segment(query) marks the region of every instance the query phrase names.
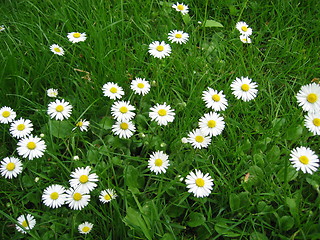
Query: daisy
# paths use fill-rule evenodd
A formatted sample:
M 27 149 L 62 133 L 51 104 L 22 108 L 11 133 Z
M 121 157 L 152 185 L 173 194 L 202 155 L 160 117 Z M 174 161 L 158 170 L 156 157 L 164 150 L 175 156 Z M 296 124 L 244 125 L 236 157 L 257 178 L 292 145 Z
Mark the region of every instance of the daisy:
M 159 173 L 165 173 L 167 168 L 171 165 L 170 164 L 168 158 L 169 156 L 162 151 L 156 151 L 151 154 L 148 162 L 148 166 L 151 171 L 156 173 L 156 175 Z
M 252 33 L 252 29 L 248 27 L 248 23 L 247 25 L 245 22 L 241 21 L 236 24 L 236 28 L 240 31 L 241 35 L 243 35 L 250 36 Z
M 50 46 L 50 50 L 55 54 L 62 56 L 64 55 L 64 51 L 59 45 L 55 44 L 54 44 Z
M 136 129 L 134 124 L 130 121 L 117 121 L 112 127 L 112 132 L 116 135 L 117 135 L 121 138 L 130 138 L 134 133 Z
M 26 214 L 28 215 L 23 215 L 19 216 L 17 220 L 19 224 L 20 225 L 16 224 L 16 229 L 20 232 L 24 233 L 24 234 L 28 232 L 26 231 L 33 229 L 36 223 L 36 220 L 34 218 L 31 214 Z M 18 226 L 21 225 L 22 227 Z
M 181 4 L 177 2 L 177 4 L 173 4 L 172 7 L 173 8 L 180 12 L 184 15 L 188 13 L 189 12 L 188 7 L 188 6 L 182 3 Z
M 18 143 L 17 142 L 18 147 L 17 150 L 19 155 L 25 158 L 29 157 L 29 160 L 33 160 L 35 158 L 39 158 L 43 156 L 46 148 L 46 145 L 44 141 L 40 138 L 36 136 L 33 137 L 33 135 L 28 135 L 30 136 L 20 139 Z
M 63 99 L 61 101 L 58 99 L 57 98 L 55 102 L 51 102 L 49 103 L 47 113 L 50 115 L 51 119 L 56 118 L 54 119 L 59 120 L 68 119 L 70 116 L 72 111 L 72 107 L 69 102 L 68 102 Z
M 58 96 L 58 89 L 55 89 L 51 88 L 47 90 L 47 96 L 50 97 L 54 98 Z
M 22 165 L 21 161 L 17 158 L 13 157 L 6 157 L 1 161 L 0 166 L 1 175 L 5 177 L 5 178 L 9 178 L 9 179 L 17 177 L 22 171 Z
M 71 174 L 72 179 L 70 180 L 69 181 L 71 187 L 76 188 L 80 191 L 86 193 L 88 193 L 94 189 L 97 185 L 98 184 L 94 183 L 98 181 L 98 177 L 96 173 L 89 174 L 91 170 L 91 167 L 87 166 L 86 168 L 82 167 L 81 168 L 79 167 L 74 170 Z
M 73 43 L 81 42 L 85 41 L 87 37 L 86 38 L 86 33 L 72 32 L 70 34 L 69 32 L 67 36 L 69 40 L 69 41 Z
M 60 207 L 64 204 L 66 200 L 66 196 L 65 192 L 66 190 L 63 186 L 55 184 L 50 186 L 45 189 L 42 195 L 42 200 L 46 206 L 50 207 L 51 208 L 56 208 Z
M 116 101 L 118 102 L 114 102 L 111 108 L 111 113 L 114 118 L 118 121 L 130 121 L 135 115 L 135 113 L 131 111 L 135 110 L 135 107 L 131 105 L 129 101 L 128 102 L 124 101 Z
M 116 198 L 117 196 L 116 192 L 114 191 L 116 190 L 111 189 L 107 189 L 102 191 L 101 192 L 99 196 L 100 201 L 103 203 L 107 203 Z
M 78 226 L 79 233 L 84 234 L 88 234 L 91 230 L 93 226 L 93 224 L 88 222 L 85 222 L 81 224 Z
M 0 28 L 0 32 L 4 31 L 5 30 L 5 26 L 3 25 L 1 25 Z
M 250 37 L 247 35 L 242 35 L 244 34 L 240 35 L 240 37 L 239 37 L 242 42 L 245 43 L 251 43 L 252 42 Z
M 305 116 L 305 119 L 304 124 L 309 131 L 313 133 L 313 135 L 320 135 L 320 112 L 314 113 L 309 112 L 307 116 Z
M 193 193 L 195 197 L 208 197 L 211 192 L 213 184 L 213 181 L 211 177 L 208 173 L 204 175 L 200 170 L 195 170 L 195 173 L 191 172 L 189 174 L 186 178 L 185 182 L 186 182 L 188 190 L 188 192 Z
M 198 129 L 191 131 L 188 135 L 188 142 L 195 148 L 199 148 L 199 149 L 203 148 L 207 148 L 210 143 L 211 143 L 211 139 L 210 137 L 205 135 L 200 129 Z
M 88 126 L 89 128 L 90 122 L 88 121 L 86 121 L 86 119 L 81 120 L 83 119 L 79 120 L 76 124 L 76 127 L 72 129 L 74 130 L 75 128 L 79 128 L 81 132 L 82 131 L 88 131 Z
M 170 55 L 171 51 L 171 48 L 169 44 L 167 44 L 163 41 L 161 41 L 161 43 L 158 41 L 153 41 L 149 46 L 149 51 L 148 51 L 153 57 L 161 59 L 161 58 L 165 58 L 165 57 Z
M 188 33 L 184 33 L 183 31 L 173 30 L 171 31 L 170 31 L 168 35 L 168 39 L 173 43 L 185 44 L 188 41 L 189 35 Z
M 207 109 L 208 108 L 210 108 L 214 110 L 215 111 L 223 111 L 227 108 L 228 104 L 228 102 L 223 93 L 223 91 L 218 92 L 218 91 L 208 87 L 208 90 L 202 92 L 202 99 L 205 101 Z
M 257 94 L 258 90 L 256 89 L 258 85 L 250 79 L 247 77 L 242 77 L 240 78 L 242 79 L 238 78 L 232 82 L 231 87 L 233 95 L 238 99 L 242 99 L 244 101 L 249 101 L 255 98 Z
M 16 113 L 9 107 L 8 107 L 5 106 L 0 109 L 0 123 L 8 124 L 8 123 L 12 122 L 15 118 L 16 117 Z
M 87 206 L 90 200 L 90 195 L 78 190 L 78 188 L 75 189 L 71 188 L 67 190 L 66 191 L 66 202 L 64 203 L 68 204 L 69 207 L 74 210 L 80 210 L 86 206 Z
M 131 88 L 134 92 L 135 93 L 140 95 L 142 94 L 143 96 L 149 92 L 150 90 L 150 83 L 143 78 L 135 78 L 131 83 Z
M 30 120 L 27 119 L 25 120 L 21 118 L 19 120 L 15 120 L 15 121 L 11 123 L 10 128 L 10 134 L 14 137 L 19 138 L 17 139 L 22 138 L 28 136 L 33 130 L 33 125 Z
M 319 166 L 319 161 L 318 157 L 315 153 L 314 151 L 309 148 L 303 147 L 298 147 L 294 149 L 293 149 L 290 154 L 290 160 L 294 168 L 295 167 L 297 171 L 301 170 L 305 173 L 314 174 L 312 173 L 316 171 Z
M 102 88 L 104 95 L 105 96 L 109 97 L 109 98 L 114 100 L 117 99 L 121 99 L 124 94 L 122 87 L 119 87 L 118 84 L 111 82 L 106 82 L 108 83 L 104 84 Z
M 170 122 L 173 122 L 174 120 L 175 112 L 174 114 L 174 109 L 171 109 L 170 105 L 167 105 L 165 101 L 164 104 L 161 105 L 157 103 L 156 105 L 150 108 L 149 116 L 152 120 L 157 122 L 159 126 L 163 125 L 167 125 L 169 121 Z
M 207 135 L 212 136 L 216 136 L 220 134 L 221 134 L 224 129 L 225 125 L 224 119 L 219 113 L 211 112 L 204 115 L 204 116 L 200 118 L 199 123 L 199 127 L 201 131 Z
M 302 86 L 296 97 L 297 97 L 298 104 L 302 107 L 303 111 L 314 112 L 320 111 L 320 85 L 316 83 L 312 83 L 307 85 Z

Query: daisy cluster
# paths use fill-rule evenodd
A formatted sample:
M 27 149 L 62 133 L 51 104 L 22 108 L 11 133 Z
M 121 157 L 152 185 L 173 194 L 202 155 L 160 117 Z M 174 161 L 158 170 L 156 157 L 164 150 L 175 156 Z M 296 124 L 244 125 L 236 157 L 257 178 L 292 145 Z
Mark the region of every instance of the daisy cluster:
M 240 37 L 240 40 L 244 43 L 250 43 L 252 42 L 250 37 L 252 33 L 252 30 L 246 22 L 241 21 L 236 24 L 236 28 L 239 30 L 240 34 L 239 39 Z
M 87 39 L 86 34 L 86 33 L 75 32 L 71 32 L 67 34 L 67 37 L 70 42 L 75 43 L 83 42 Z M 55 54 L 61 56 L 63 56 L 65 52 L 64 49 L 57 44 L 53 44 L 50 46 L 50 50 Z

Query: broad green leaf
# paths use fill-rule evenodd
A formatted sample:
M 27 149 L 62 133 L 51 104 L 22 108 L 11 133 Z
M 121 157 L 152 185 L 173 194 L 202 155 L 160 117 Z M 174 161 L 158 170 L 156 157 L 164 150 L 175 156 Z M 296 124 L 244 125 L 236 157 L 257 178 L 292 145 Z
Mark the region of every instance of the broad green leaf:
M 206 20 L 204 23 L 204 27 L 222 27 L 224 26 L 220 23 L 216 21 L 212 20 Z
M 295 199 L 289 198 L 288 199 L 287 197 L 286 202 L 289 208 L 291 215 L 296 218 L 297 217 L 299 216 L 299 212 L 297 204 Z
M 234 238 L 238 237 L 242 234 L 237 233 L 233 231 L 232 231 L 231 227 L 226 224 L 227 223 L 221 222 L 219 222 L 215 224 L 214 228 L 216 231 L 218 233 L 224 236 Z
M 233 212 L 239 209 L 240 207 L 240 199 L 238 195 L 234 193 L 231 193 L 229 197 L 229 204 L 232 212 Z
M 266 156 L 266 160 L 269 162 L 276 163 L 278 163 L 280 156 L 280 148 L 276 145 L 275 145 L 267 152 Z
M 165 233 L 160 240 L 175 240 L 176 239 L 174 235 L 173 237 L 173 235 L 169 233 Z
M 258 232 L 253 232 L 250 236 L 250 240 L 268 240 L 268 238 L 265 234 Z
M 87 155 L 87 159 L 90 163 L 94 164 L 97 163 L 98 160 L 100 155 L 98 151 L 94 150 L 88 150 Z
M 206 219 L 203 214 L 195 212 L 194 212 L 189 215 L 189 219 L 187 223 L 188 226 L 192 227 L 196 227 L 201 225 L 205 223 Z
M 48 125 L 49 125 L 49 129 L 51 133 L 54 137 L 61 138 L 65 138 L 71 134 L 73 126 L 67 121 L 63 121 L 49 120 Z
M 191 19 L 189 15 L 190 14 L 186 14 L 182 15 L 182 18 L 186 26 L 187 25 L 190 23 Z
M 290 166 L 290 167 L 287 168 L 287 180 L 288 182 L 293 180 L 297 178 L 298 174 L 298 173 L 295 168 L 294 168 Z M 279 181 L 284 182 L 285 180 L 285 168 L 281 168 L 277 174 L 278 175 L 276 175 Z
M 294 225 L 294 219 L 290 216 L 283 216 L 280 218 L 279 225 L 280 223 L 280 228 L 285 231 L 287 231 L 291 229 Z
M 294 125 L 294 126 L 289 127 L 286 131 L 284 137 L 284 139 L 289 140 L 293 140 L 291 141 L 299 139 L 302 135 L 303 131 L 303 127 L 299 125 L 299 126 Z
M 107 130 L 111 129 L 113 124 L 114 124 L 114 120 L 109 117 L 104 117 L 100 122 L 98 125 L 102 128 L 106 130 Z

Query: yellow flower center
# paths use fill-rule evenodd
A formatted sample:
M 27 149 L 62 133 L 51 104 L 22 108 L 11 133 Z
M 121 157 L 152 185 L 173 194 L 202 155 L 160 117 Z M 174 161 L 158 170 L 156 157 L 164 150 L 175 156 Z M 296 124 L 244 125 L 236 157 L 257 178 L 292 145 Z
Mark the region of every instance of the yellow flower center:
M 74 193 L 73 195 L 73 199 L 76 201 L 80 201 L 82 198 L 82 194 L 78 193 Z
M 59 195 L 57 192 L 54 192 L 50 194 L 50 198 L 53 200 L 54 200 L 58 199 Z
M 11 171 L 15 169 L 15 164 L 11 162 L 7 164 L 6 169 L 9 171 Z
M 218 94 L 214 94 L 212 97 L 212 101 L 213 100 L 216 102 L 220 101 L 220 96 Z
M 216 125 L 216 121 L 212 120 L 209 120 L 207 124 L 208 127 L 211 128 L 215 127 Z
M 29 150 L 32 150 L 36 148 L 36 144 L 33 142 L 28 142 L 27 147 Z
M 179 11 L 184 10 L 184 6 L 180 4 L 180 5 L 177 6 L 177 9 L 181 10 Z
M 82 228 L 83 233 L 84 232 L 88 232 L 90 229 L 90 227 L 86 226 Z
M 162 166 L 163 162 L 161 159 L 156 159 L 154 163 L 155 163 L 155 165 L 159 167 Z
M 60 48 L 54 48 L 54 51 L 57 52 L 61 52 Z
M 137 87 L 141 89 L 144 88 L 144 84 L 143 83 L 139 83 L 138 82 Z
M 58 112 L 62 112 L 64 109 L 65 108 L 61 105 L 57 105 L 59 106 L 56 106 L 56 111 Z
M 311 103 L 315 103 L 317 100 L 317 95 L 313 93 L 309 94 L 307 97 L 307 101 Z
M 79 179 L 79 181 L 83 184 L 87 182 L 88 182 L 88 176 L 86 175 L 81 175 Z
M 117 93 L 118 90 L 116 89 L 118 88 L 112 87 L 110 89 L 111 94 L 112 93 Z
M 300 156 L 302 157 L 299 157 L 299 161 L 303 164 L 306 165 L 310 162 L 309 161 L 308 157 L 304 156 Z
M 241 27 L 242 31 L 246 32 L 248 29 L 246 26 L 243 26 Z
M 77 32 L 78 33 L 74 33 L 73 36 L 74 38 L 78 38 L 82 35 L 81 34 Z
M 82 127 L 83 126 L 83 122 L 81 121 L 80 121 L 75 125 L 78 127 Z
M 204 141 L 204 137 L 202 136 L 196 136 L 195 139 L 196 142 L 202 143 Z
M 320 119 L 319 118 L 315 118 L 314 120 L 313 118 L 313 124 L 318 127 L 320 126 Z
M 17 130 L 20 131 L 24 130 L 25 129 L 25 125 L 24 124 L 20 124 L 17 126 Z
M 119 109 L 121 113 L 127 113 L 128 112 L 128 108 L 124 106 Z
M 177 38 L 182 38 L 182 34 L 179 33 L 174 36 Z
M 164 109 L 160 109 L 158 112 L 159 116 L 166 116 L 167 115 L 167 111 Z
M 164 47 L 160 45 L 156 47 L 156 50 L 160 52 L 162 52 L 164 49 Z
M 120 128 L 123 130 L 127 130 L 129 126 L 128 124 L 123 122 L 123 123 L 120 124 Z
M 205 184 L 204 180 L 202 178 L 198 178 L 198 180 L 197 178 L 195 182 L 198 187 L 203 187 Z
M 248 84 L 243 84 L 241 87 L 242 90 L 246 92 L 249 91 L 250 87 Z
M 5 118 L 9 117 L 11 115 L 9 111 L 3 111 L 2 116 Z
M 29 227 L 28 226 L 28 224 L 26 220 L 25 220 L 20 224 L 25 228 Z
M 111 195 L 110 194 L 106 194 L 104 197 L 105 200 L 107 201 L 111 200 Z

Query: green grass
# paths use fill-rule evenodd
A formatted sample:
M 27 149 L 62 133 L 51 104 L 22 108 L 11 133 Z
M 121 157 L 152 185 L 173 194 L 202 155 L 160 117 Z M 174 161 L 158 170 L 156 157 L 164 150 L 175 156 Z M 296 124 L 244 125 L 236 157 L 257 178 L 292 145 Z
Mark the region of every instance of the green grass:
M 301 86 L 310 83 L 312 79 L 319 78 L 320 27 L 318 18 L 320 6 L 317 0 L 303 1 L 294 0 L 258 1 L 188 1 L 190 21 L 170 7 L 174 2 L 153 0 L 131 1 L 75 0 L 63 1 L 8 0 L 3 3 L 0 12 L 0 25 L 5 24 L 6 30 L 0 33 L 0 84 L 1 106 L 10 106 L 17 112 L 17 116 L 33 121 L 35 136 L 43 132 L 47 148 L 44 157 L 31 161 L 23 159 L 23 172 L 15 179 L 0 178 L 0 239 L 7 239 L 200 239 L 320 239 L 319 202 L 319 190 L 320 180 L 319 171 L 311 175 L 296 171 L 289 162 L 290 151 L 297 146 L 308 146 L 319 155 L 319 137 L 313 135 L 303 126 L 304 114 L 298 105 L 295 97 Z M 43 190 L 54 183 L 67 187 L 70 174 L 75 168 L 89 166 L 99 175 L 98 187 L 92 192 L 90 204 L 81 211 L 70 210 L 66 205 L 57 209 L 48 208 L 40 201 Z M 199 118 L 209 111 L 201 98 L 203 92 L 208 87 L 224 91 L 230 106 L 222 113 L 227 124 L 221 136 L 214 137 L 208 149 L 195 150 L 188 144 L 183 144 L 180 139 L 197 127 Z M 131 139 L 120 139 L 112 134 L 110 127 L 113 123 L 110 112 L 113 101 L 102 95 L 102 85 L 109 81 L 118 83 L 127 92 L 122 100 L 129 100 L 136 108 L 136 133 Z M 211 174 L 215 185 L 210 197 L 199 199 L 188 193 L 185 184 L 178 179 L 185 176 L 195 169 Z M 156 59 L 148 54 L 148 45 L 155 40 L 166 41 L 168 32 L 175 29 L 189 33 L 191 39 L 184 45 L 171 44 L 173 54 L 164 59 Z M 58 124 L 47 116 L 47 106 L 52 100 L 45 94 L 48 88 L 59 89 L 59 97 L 69 101 L 73 107 L 72 117 Z M 247 75 L 260 85 L 257 98 L 249 102 L 238 101 L 232 94 L 230 85 L 234 78 Z M 169 103 L 176 113 L 174 122 L 162 127 L 151 121 L 148 115 L 151 105 L 164 102 Z M 162 150 L 169 154 L 170 166 L 165 174 L 156 175 L 147 168 L 149 155 L 156 150 Z M 0 124 L 0 157 L 17 156 L 17 140 L 11 137 L 8 125 Z M 35 228 L 25 235 L 17 232 L 14 225 L 18 216 L 29 212 L 38 220 Z M 131 93 L 130 81 L 137 76 L 154 82 L 150 93 L 143 97 Z M 246 21 L 253 29 L 252 44 L 242 44 L 235 26 L 238 21 Z M 113 187 L 119 196 L 106 205 L 101 204 L 98 197 L 101 190 Z M 85 42 L 73 44 L 65 36 L 72 31 L 86 32 L 88 37 Z M 70 131 L 79 118 L 87 118 L 91 124 L 88 132 Z M 78 234 L 77 226 L 86 220 L 94 224 L 92 232 L 86 236 Z M 211 19 L 220 22 L 224 28 L 207 28 L 197 22 Z M 54 55 L 49 48 L 55 42 L 64 48 L 65 56 Z M 80 157 L 79 161 L 72 160 L 75 155 Z M 243 178 L 249 173 L 249 181 Z

